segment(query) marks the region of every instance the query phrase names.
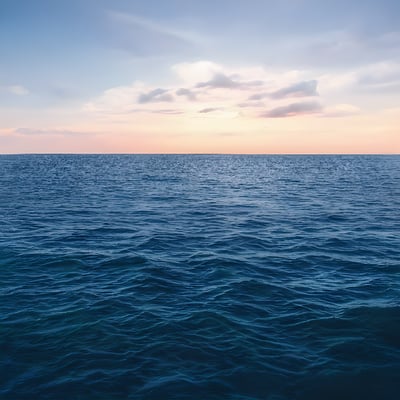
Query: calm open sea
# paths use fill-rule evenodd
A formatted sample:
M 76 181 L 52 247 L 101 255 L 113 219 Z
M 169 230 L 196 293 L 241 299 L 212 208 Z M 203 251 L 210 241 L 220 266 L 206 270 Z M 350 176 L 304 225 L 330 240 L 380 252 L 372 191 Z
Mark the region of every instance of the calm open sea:
M 400 387 L 400 156 L 288 156 L 168 155 L 20 155 L 0 157 L 0 398 L 5 400 L 238 399 L 304 400 L 319 399 L 399 399 Z

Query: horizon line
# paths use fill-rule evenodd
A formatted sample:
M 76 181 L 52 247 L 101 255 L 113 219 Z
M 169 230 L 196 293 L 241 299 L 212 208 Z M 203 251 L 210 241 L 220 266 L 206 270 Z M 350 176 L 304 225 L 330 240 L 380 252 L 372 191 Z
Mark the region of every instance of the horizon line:
M 146 152 L 128 153 L 108 152 L 104 153 L 92 152 L 83 153 L 75 152 L 65 152 L 43 153 L 34 153 L 36 152 L 28 153 L 22 152 L 20 153 L 0 153 L 0 156 L 9 156 L 32 155 L 206 155 L 210 156 L 227 155 L 236 156 L 284 156 L 399 156 L 400 153 L 221 153 L 200 153 L 195 152 L 179 153 L 168 153 Z

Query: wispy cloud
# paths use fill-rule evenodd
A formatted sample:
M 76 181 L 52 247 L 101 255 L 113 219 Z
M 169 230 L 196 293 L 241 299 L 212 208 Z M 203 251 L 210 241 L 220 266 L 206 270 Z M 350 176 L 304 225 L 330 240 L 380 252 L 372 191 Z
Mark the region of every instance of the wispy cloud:
M 370 65 L 365 67 L 360 70 L 357 75 L 357 83 L 361 85 L 372 87 L 388 86 L 388 85 L 400 83 L 400 64 L 391 62 L 383 62 Z
M 50 135 L 73 136 L 78 135 L 76 136 L 92 134 L 94 133 L 76 131 L 65 129 L 46 129 L 24 128 L 18 128 L 13 131 L 14 134 L 23 135 L 35 136 L 36 135 Z
M 318 82 L 315 80 L 311 80 L 309 81 L 305 81 L 296 83 L 283 88 L 271 93 L 271 97 L 275 99 L 281 99 L 288 98 L 301 97 L 318 96 L 317 89 Z
M 172 95 L 168 93 L 167 89 L 158 88 L 145 93 L 141 93 L 138 97 L 137 103 L 142 104 L 149 103 L 164 102 L 171 102 L 174 100 Z
M 355 68 L 367 64 L 379 62 L 383 60 L 399 61 L 400 57 L 398 49 L 400 45 L 400 31 L 390 31 L 378 32 L 371 29 L 346 29 L 344 30 L 322 31 L 317 35 L 296 35 L 296 37 L 290 36 L 281 41 L 280 48 L 289 60 L 296 60 L 298 64 L 311 66 L 317 68 L 322 66 L 331 70 L 340 67 Z
M 297 103 L 294 103 L 284 106 L 274 108 L 260 115 L 265 118 L 282 118 L 298 116 L 305 115 L 317 114 L 322 112 L 322 108 L 320 104 L 315 102 L 301 102 Z
M 318 96 L 317 88 L 318 82 L 317 80 L 306 81 L 298 82 L 277 90 L 273 92 L 267 92 L 257 93 L 250 96 L 248 100 L 252 101 L 256 101 L 261 100 L 266 98 L 277 99 L 295 98 L 306 97 Z
M 201 45 L 203 39 L 201 36 L 189 31 L 177 29 L 160 22 L 130 13 L 115 11 L 107 11 L 106 13 L 109 29 L 109 35 L 108 40 L 113 42 L 117 46 L 122 48 L 138 56 L 168 54 L 172 52 L 185 53 L 190 53 Z
M 221 108 L 215 107 L 211 107 L 202 109 L 201 110 L 197 112 L 205 114 L 218 111 L 222 109 Z
M 364 95 L 368 92 L 375 95 L 378 92 L 388 92 L 392 91 L 397 93 L 400 85 L 400 63 L 386 61 L 378 63 L 368 64 L 358 68 L 344 72 L 336 73 L 331 73 L 322 75 L 319 80 L 321 84 L 321 91 L 328 91 L 349 93 L 347 92 L 355 93 L 360 92 Z
M 183 111 L 176 109 L 157 109 L 155 110 L 149 110 L 150 113 L 156 114 L 173 115 L 182 115 L 183 113 Z
M 123 113 L 122 114 L 122 115 L 133 114 L 151 114 L 172 115 L 179 115 L 183 114 L 183 111 L 175 108 L 168 108 L 161 109 L 157 108 L 153 109 L 143 108 L 135 108 Z
M 57 84 L 55 85 L 51 85 L 48 89 L 48 94 L 53 98 L 60 101 L 66 101 L 70 100 L 79 99 L 81 95 L 80 91 L 78 88 L 74 87 L 70 87 L 62 85 Z
M 29 94 L 30 93 L 28 89 L 21 85 L 10 85 L 12 86 L 7 86 L 4 88 L 7 92 L 17 96 L 24 96 Z

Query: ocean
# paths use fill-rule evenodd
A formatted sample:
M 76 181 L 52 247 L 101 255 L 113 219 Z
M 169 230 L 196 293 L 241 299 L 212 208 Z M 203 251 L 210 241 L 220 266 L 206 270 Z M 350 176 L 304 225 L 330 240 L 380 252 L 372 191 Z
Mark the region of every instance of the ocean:
M 232 399 L 309 400 L 318 399 L 398 399 L 400 391 L 400 156 L 258 156 L 236 155 L 2 155 L 0 161 L 0 398 L 6 400 Z

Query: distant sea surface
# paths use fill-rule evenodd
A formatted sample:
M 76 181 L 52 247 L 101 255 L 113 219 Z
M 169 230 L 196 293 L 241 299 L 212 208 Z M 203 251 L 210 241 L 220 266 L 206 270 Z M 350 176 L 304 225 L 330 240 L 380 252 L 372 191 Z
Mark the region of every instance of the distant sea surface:
M 400 156 L 282 156 L 170 155 L 17 155 L 0 157 L 0 399 L 8 400 L 228 399 L 317 400 L 336 399 L 400 399 Z

